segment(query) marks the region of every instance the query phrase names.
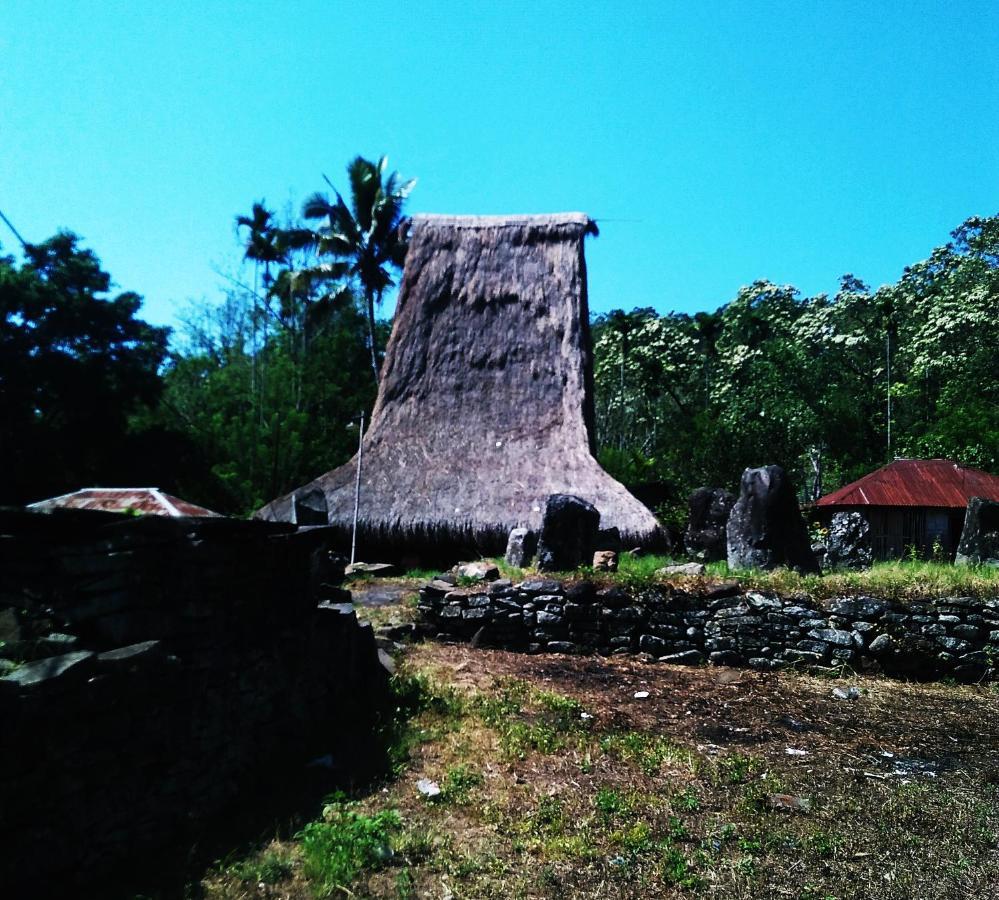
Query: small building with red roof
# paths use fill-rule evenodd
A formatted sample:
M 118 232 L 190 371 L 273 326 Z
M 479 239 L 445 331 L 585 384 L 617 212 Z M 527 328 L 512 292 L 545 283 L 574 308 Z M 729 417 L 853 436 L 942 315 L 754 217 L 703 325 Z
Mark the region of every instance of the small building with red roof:
M 815 503 L 814 510 L 826 523 L 835 512 L 860 512 L 870 524 L 875 559 L 899 558 L 915 550 L 921 557 L 929 557 L 937 545 L 952 559 L 960 538 L 967 504 L 973 496 L 999 501 L 999 477 L 946 459 L 897 459 L 876 471 L 821 498 Z
M 67 494 L 30 504 L 27 509 L 43 512 L 58 509 L 86 509 L 110 512 L 127 512 L 135 514 L 175 517 L 216 517 L 221 514 L 166 493 L 157 488 L 92 487 L 83 489 Z

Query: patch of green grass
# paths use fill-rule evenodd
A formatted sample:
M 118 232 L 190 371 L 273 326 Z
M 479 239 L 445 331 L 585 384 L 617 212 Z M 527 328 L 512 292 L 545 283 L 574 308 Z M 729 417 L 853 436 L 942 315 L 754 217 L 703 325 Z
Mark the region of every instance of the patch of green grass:
M 395 673 L 390 682 L 393 705 L 379 726 L 379 738 L 387 758 L 389 769 L 397 774 L 409 760 L 412 746 L 459 727 L 461 718 L 466 714 L 465 699 L 453 687 L 438 684 L 423 673 L 412 674 L 404 671 Z M 430 721 L 418 727 L 413 724 L 413 718 L 424 713 Z
M 269 885 L 276 884 L 291 877 L 293 870 L 292 862 L 290 856 L 287 852 L 272 849 L 252 858 L 240 861 L 229 867 L 228 871 L 241 881 L 256 884 L 263 883 Z
M 447 772 L 441 784 L 441 800 L 460 804 L 468 802 L 470 790 L 482 784 L 483 778 L 481 774 L 472 770 L 464 764 L 451 767 Z
M 296 837 L 300 841 L 303 865 L 303 872 L 317 892 L 329 893 L 337 889 L 345 890 L 361 872 L 381 868 L 392 859 L 391 835 L 401 826 L 401 818 L 396 810 L 386 810 L 370 816 L 357 812 L 350 803 L 335 800 L 324 807 L 323 820 L 307 824 Z
M 582 719 L 583 706 L 573 698 L 542 690 L 532 691 L 524 682 L 509 678 L 498 680 L 493 693 L 479 693 L 472 705 L 484 723 L 497 731 L 504 754 L 509 758 L 523 759 L 529 751 L 551 754 L 566 747 L 569 736 L 586 730 L 586 720 Z
M 594 804 L 598 812 L 604 820 L 609 820 L 618 814 L 629 810 L 631 805 L 628 799 L 618 791 L 610 788 L 600 788 L 594 798 Z
M 603 752 L 623 761 L 637 765 L 645 774 L 650 776 L 658 773 L 666 761 L 695 771 L 700 764 L 696 756 L 690 751 L 678 746 L 660 735 L 634 731 L 606 733 L 600 740 L 600 747 Z

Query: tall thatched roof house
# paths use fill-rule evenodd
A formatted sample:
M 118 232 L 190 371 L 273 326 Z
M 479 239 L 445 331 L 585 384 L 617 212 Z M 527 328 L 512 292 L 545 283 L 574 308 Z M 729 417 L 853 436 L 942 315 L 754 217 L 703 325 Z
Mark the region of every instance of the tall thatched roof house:
M 874 557 L 878 559 L 898 558 L 913 550 L 923 556 L 931 555 L 936 544 L 947 557 L 953 557 L 960 538 L 967 505 L 972 496 L 999 501 L 999 477 L 946 459 L 897 459 L 887 465 L 819 499 L 813 507 L 817 515 L 827 523 L 835 512 L 860 512 L 870 523 Z
M 617 526 L 629 542 L 651 543 L 660 531 L 652 513 L 600 467 L 593 456 L 592 362 L 589 332 L 584 237 L 596 233 L 595 223 L 581 213 L 555 215 L 495 217 L 416 216 L 413 221 L 397 309 L 372 420 L 363 443 L 360 515 L 361 544 L 426 545 L 459 545 L 488 553 L 501 549 L 511 527 L 539 527 L 546 498 L 553 493 L 574 493 L 593 503 L 602 513 L 601 527 Z M 312 509 L 321 490 L 330 524 L 350 529 L 354 502 L 355 459 L 298 490 L 272 502 L 256 513 L 261 518 L 295 521 L 297 498 L 309 497 Z

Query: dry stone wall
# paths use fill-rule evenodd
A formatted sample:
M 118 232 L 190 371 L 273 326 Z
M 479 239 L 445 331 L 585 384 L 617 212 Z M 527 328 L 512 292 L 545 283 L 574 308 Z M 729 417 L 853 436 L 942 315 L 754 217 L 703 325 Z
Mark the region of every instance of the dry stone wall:
M 0 653 L 6 672 L 0 681 L 0 884 L 48 897 L 74 883 L 90 885 L 132 866 L 147 869 L 158 856 L 197 840 L 203 826 L 237 797 L 343 743 L 370 726 L 374 710 L 384 699 L 385 680 L 370 628 L 360 627 L 338 582 L 342 572 L 330 558 L 323 529 L 297 530 L 295 526 L 216 519 L 131 518 L 91 513 L 47 516 L 0 510 Z
M 788 667 L 832 667 L 846 665 L 856 670 L 919 677 L 951 676 L 966 680 L 994 678 L 999 649 L 999 599 L 949 597 L 899 603 L 863 596 L 841 597 L 820 603 L 806 597 L 783 597 L 770 593 L 742 590 L 737 583 L 722 583 L 697 594 L 663 584 L 635 590 L 589 582 L 536 579 L 516 584 L 504 580 L 473 587 L 457 587 L 438 580 L 421 588 L 419 606 L 422 634 L 441 640 L 473 640 L 476 644 L 530 652 L 597 653 L 642 653 L 666 663 L 739 665 L 768 671 Z

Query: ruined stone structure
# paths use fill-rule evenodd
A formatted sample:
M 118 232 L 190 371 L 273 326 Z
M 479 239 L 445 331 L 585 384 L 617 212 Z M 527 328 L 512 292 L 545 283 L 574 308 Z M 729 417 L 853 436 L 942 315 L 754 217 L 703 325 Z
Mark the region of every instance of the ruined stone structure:
M 0 843 L 0 882 L 9 896 L 83 896 L 75 885 L 87 884 L 87 896 L 106 895 L 95 888 L 107 878 L 149 874 L 159 861 L 174 869 L 213 821 L 244 792 L 259 792 L 271 779 L 301 771 L 310 758 L 367 738 L 387 686 L 370 629 L 360 627 L 338 582 L 343 570 L 329 556 L 322 529 L 302 532 L 292 526 L 208 518 L 176 519 L 65 511 L 48 514 L 0 510 L 0 666 Z

